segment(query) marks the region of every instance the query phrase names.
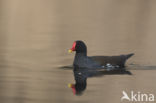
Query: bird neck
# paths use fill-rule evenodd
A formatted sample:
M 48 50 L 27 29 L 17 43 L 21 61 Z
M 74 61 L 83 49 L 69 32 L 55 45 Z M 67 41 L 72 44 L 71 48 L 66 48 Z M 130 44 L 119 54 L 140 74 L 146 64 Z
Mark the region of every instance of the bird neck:
M 76 56 L 87 56 L 87 52 L 76 52 Z

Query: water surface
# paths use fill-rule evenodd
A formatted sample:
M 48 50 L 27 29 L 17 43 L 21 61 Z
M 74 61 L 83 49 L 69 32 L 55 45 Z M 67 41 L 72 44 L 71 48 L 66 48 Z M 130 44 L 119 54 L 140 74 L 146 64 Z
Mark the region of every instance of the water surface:
M 156 15 L 155 11 L 156 7 L 155 5 L 156 1 L 152 0 L 149 1 L 145 0 L 130 0 L 126 1 L 118 0 L 117 1 L 111 0 L 100 0 L 94 1 L 80 0 L 76 1 L 68 0 L 64 1 L 58 0 L 21 0 L 23 1 L 17 0 L 12 1 L 8 0 L 2 0 L 0 4 L 0 47 L 0 97 L 1 103 L 79 103 L 94 103 L 98 101 L 100 103 L 121 103 L 120 99 L 122 95 L 123 90 L 129 92 L 132 90 L 136 92 L 140 91 L 142 93 L 152 93 L 156 95 L 156 84 L 153 79 L 156 78 L 156 56 L 155 54 L 156 50 L 155 46 L 156 20 L 155 22 Z M 115 55 L 131 53 L 135 53 L 135 55 L 127 61 L 126 65 L 133 75 L 104 75 L 101 77 L 89 78 L 87 82 L 88 84 L 86 91 L 82 96 L 74 96 L 70 88 L 66 87 L 68 83 L 75 83 L 72 70 L 67 70 L 59 69 L 60 67 L 73 64 L 74 53 L 68 55 L 67 51 L 75 40 L 84 40 L 88 47 L 88 56 L 97 55 Z

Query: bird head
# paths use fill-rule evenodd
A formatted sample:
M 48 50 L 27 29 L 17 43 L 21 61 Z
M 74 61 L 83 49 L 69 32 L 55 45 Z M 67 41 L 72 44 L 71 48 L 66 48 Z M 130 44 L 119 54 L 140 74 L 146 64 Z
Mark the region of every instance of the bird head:
M 69 53 L 73 52 L 71 51 L 76 51 L 78 53 L 87 53 L 87 48 L 84 42 L 80 40 L 78 40 L 74 42 L 71 49 L 68 50 Z

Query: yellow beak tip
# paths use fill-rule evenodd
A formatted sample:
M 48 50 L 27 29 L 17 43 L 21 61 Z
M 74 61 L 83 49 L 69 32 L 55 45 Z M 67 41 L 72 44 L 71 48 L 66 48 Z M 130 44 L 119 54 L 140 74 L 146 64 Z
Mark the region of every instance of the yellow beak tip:
M 67 51 L 70 53 L 72 53 L 72 50 L 70 49 Z
M 71 88 L 72 86 L 72 84 L 68 84 L 68 87 Z

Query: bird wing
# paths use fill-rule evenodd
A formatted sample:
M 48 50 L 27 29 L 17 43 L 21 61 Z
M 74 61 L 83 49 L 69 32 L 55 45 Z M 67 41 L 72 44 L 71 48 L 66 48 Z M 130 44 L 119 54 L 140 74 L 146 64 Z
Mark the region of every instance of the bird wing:
M 127 59 L 131 57 L 133 54 L 134 56 L 133 52 L 132 54 L 123 55 L 115 56 L 94 56 L 88 57 L 95 61 L 99 63 L 101 65 L 107 65 L 108 63 L 112 65 L 117 65 L 121 67 L 124 67 L 124 65 Z

